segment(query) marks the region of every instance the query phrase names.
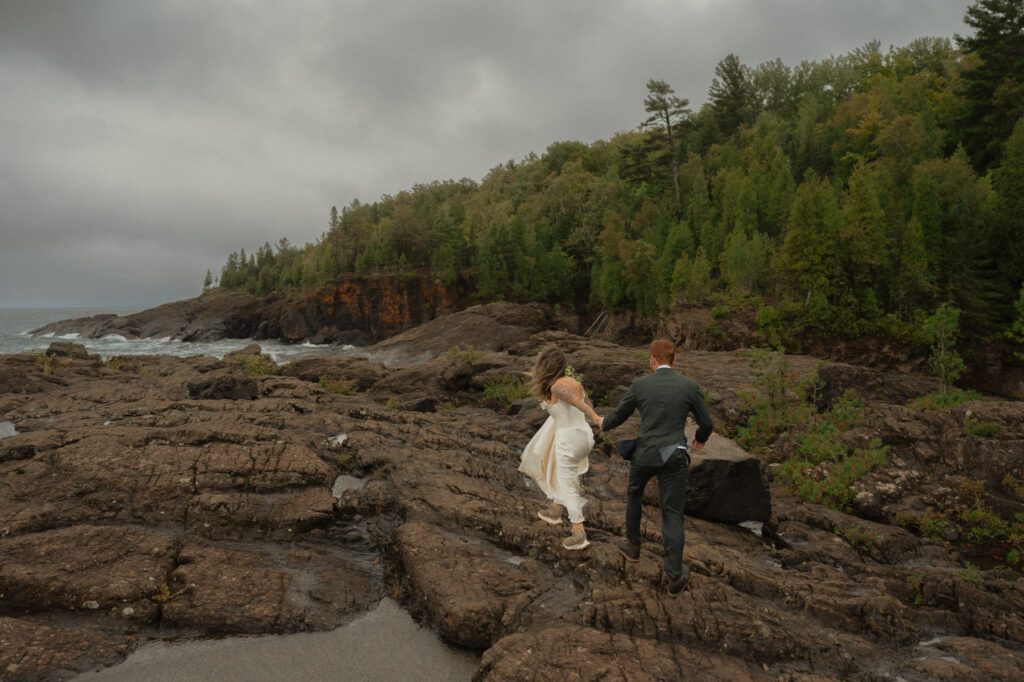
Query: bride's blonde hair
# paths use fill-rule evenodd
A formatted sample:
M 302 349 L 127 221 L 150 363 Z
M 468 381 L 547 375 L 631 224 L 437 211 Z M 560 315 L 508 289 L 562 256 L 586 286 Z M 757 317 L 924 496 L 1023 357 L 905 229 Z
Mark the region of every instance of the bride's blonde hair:
M 530 373 L 530 392 L 536 399 L 551 400 L 551 387 L 555 381 L 565 375 L 566 361 L 561 351 L 553 347 L 547 347 L 540 352 Z

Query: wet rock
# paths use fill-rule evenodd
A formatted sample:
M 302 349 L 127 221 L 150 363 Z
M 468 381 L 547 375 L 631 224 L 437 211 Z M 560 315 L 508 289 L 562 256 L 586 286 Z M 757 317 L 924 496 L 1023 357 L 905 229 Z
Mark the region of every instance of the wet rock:
M 667 597 L 656 482 L 644 499 L 641 561 L 627 564 L 612 545 L 623 533 L 628 467 L 601 433 L 582 482 L 589 547 L 576 553 L 560 546 L 569 525 L 551 526 L 535 516 L 544 498 L 517 470 L 521 451 L 546 415 L 524 403 L 516 415 L 479 406 L 480 389 L 494 378 L 529 369 L 533 347 L 561 343 L 602 413 L 613 392 L 647 371 L 645 347 L 620 347 L 551 330 L 529 331 L 510 352 L 440 354 L 428 362 L 387 367 L 363 358 L 317 358 L 283 367 L 281 375 L 254 380 L 259 390 L 251 400 L 190 399 L 190 386 L 241 368 L 215 359 L 132 358 L 117 368 L 91 366 L 92 358 L 56 357 L 51 375 L 31 355 L 0 357 L 0 409 L 19 433 L 0 442 L 0 607 L 36 625 L 73 622 L 77 632 L 115 639 L 147 632 L 155 620 L 196 633 L 291 631 L 332 627 L 388 593 L 398 596 L 427 624 L 458 643 L 487 649 L 478 678 L 691 678 L 770 679 L 959 679 L 977 669 L 992 679 L 1014 679 L 1024 638 L 1024 599 L 1018 576 L 993 568 L 965 569 L 967 530 L 945 542 L 919 536 L 928 509 L 970 509 L 981 494 L 1010 519 L 1021 505 L 997 475 L 1000 458 L 1008 471 L 1018 472 L 1014 446 L 1024 438 L 1024 407 L 1000 400 L 925 413 L 887 402 L 869 402 L 863 423 L 841 437 L 849 447 L 867 447 L 875 438 L 888 445 L 887 463 L 851 486 L 854 513 L 843 513 L 794 498 L 781 480 L 771 484 L 771 514 L 760 537 L 733 523 L 706 520 L 687 508 L 685 560 L 692 570 L 691 584 L 678 598 Z M 721 433 L 742 424 L 748 409 L 735 392 L 757 390 L 748 353 L 681 352 L 677 368 L 704 386 Z M 748 452 L 729 464 L 693 463 L 691 500 L 709 499 L 719 510 L 707 516 L 751 518 L 761 496 L 729 478 Z M 3 646 L 0 656 L 54 679 L 63 675 L 61 647 L 74 652 L 74 640 L 56 637 L 17 659 Z M 392 409 L 396 403 L 427 395 L 446 404 L 434 413 Z M 381 392 L 331 393 L 317 385 L 323 375 Z M 792 376 L 802 379 L 818 370 L 817 358 L 786 356 Z M 974 419 L 998 424 L 999 436 L 983 438 L 967 431 L 968 409 Z M 334 499 L 331 487 L 341 473 L 356 473 L 363 484 Z M 878 395 L 898 397 L 900 381 L 886 379 L 874 389 Z M 32 394 L 3 374 L 34 382 Z M 106 661 L 121 654 L 98 646 Z M 831 462 L 806 473 L 823 476 Z M 639 416 L 621 428 L 636 431 Z M 489 325 L 503 324 L 494 310 Z M 345 447 L 331 447 L 341 433 Z
M 919 647 L 920 656 L 902 665 L 901 673 L 911 680 L 915 675 L 927 679 L 971 682 L 1008 681 L 1019 679 L 1020 671 L 1024 670 L 1024 656 L 996 644 L 974 638 L 958 637 L 940 638 L 922 641 Z
M 179 552 L 178 565 L 170 576 L 168 593 L 162 607 L 162 615 L 165 622 L 176 625 L 202 627 L 221 632 L 283 632 L 335 625 L 344 614 L 366 610 L 382 596 L 382 591 L 334 551 L 321 549 L 292 550 L 285 561 L 274 560 L 258 547 L 218 547 L 206 542 L 187 542 Z
M 462 646 L 473 648 L 487 648 L 499 637 L 506 612 L 515 608 L 515 604 L 530 600 L 538 588 L 535 562 L 516 564 L 505 561 L 498 549 L 468 534 L 446 532 L 427 524 L 410 522 L 399 528 L 396 535 L 401 552 L 400 559 L 406 571 L 414 599 L 429 616 L 431 623 L 447 639 Z
M 57 341 L 51 343 L 46 352 L 47 355 L 57 357 L 65 357 L 79 359 L 87 359 L 89 355 L 86 349 L 83 345 L 67 341 Z
M 0 394 L 27 394 L 38 393 L 50 389 L 60 380 L 55 377 L 46 374 L 35 357 L 27 353 L 18 355 L 6 356 L 0 356 Z
M 512 681 L 526 679 L 536 673 L 538 661 L 543 661 L 544 670 L 556 671 L 564 679 L 587 679 L 594 675 L 611 680 L 684 680 L 688 679 L 727 682 L 739 682 L 765 679 L 760 672 L 737 660 L 689 647 L 680 643 L 666 643 L 575 625 L 564 625 L 514 634 L 500 640 L 484 654 L 476 679 Z
M 251 400 L 256 397 L 258 386 L 254 378 L 246 376 L 241 370 L 225 369 L 216 372 L 212 372 L 198 380 L 188 383 L 189 397 L 193 399 L 234 400 Z
M 133 639 L 128 636 L 109 635 L 72 628 L 54 627 L 24 619 L 0 616 L 0 677 L 13 682 L 19 680 L 61 679 L 125 655 Z
M 465 358 L 458 355 L 452 355 L 446 359 L 445 364 L 441 367 L 440 379 L 443 386 L 450 391 L 458 391 L 466 388 L 473 375 L 474 371 L 472 363 Z
M 258 356 L 262 354 L 262 349 L 260 345 L 254 343 L 246 346 L 241 349 L 236 350 L 229 353 L 224 357 L 227 359 L 236 358 L 242 356 Z
M 323 376 L 334 381 L 354 381 L 359 391 L 368 390 L 386 374 L 385 368 L 380 363 L 372 362 L 361 356 L 339 358 L 327 357 L 305 358 L 288 363 L 280 370 L 283 376 L 295 377 L 308 382 L 318 383 Z
M 416 397 L 401 404 L 402 409 L 415 412 L 436 412 L 439 403 L 438 399 L 432 396 Z
M 0 567 L 0 584 L 3 588 L 4 603 L 24 609 L 60 609 L 72 611 L 82 609 L 100 609 L 106 612 L 118 612 L 127 607 L 132 608 L 133 618 L 149 621 L 155 618 L 158 606 L 151 598 L 157 594 L 173 567 L 175 551 L 173 539 L 132 528 L 79 525 L 66 528 L 0 539 L 0 554 L 5 558 Z
M 360 329 L 351 329 L 341 330 L 334 326 L 318 329 L 307 341 L 310 343 L 320 345 L 329 344 L 333 344 L 357 346 L 364 346 L 371 345 L 373 341 L 372 337 L 367 333 Z
M 461 311 L 431 321 L 391 337 L 372 346 L 367 350 L 376 358 L 381 358 L 389 364 L 401 362 L 420 362 L 444 355 L 450 349 L 456 347 L 490 351 L 501 351 L 525 340 L 533 333 L 550 326 L 552 312 L 549 307 L 538 304 L 491 303 L 473 306 Z

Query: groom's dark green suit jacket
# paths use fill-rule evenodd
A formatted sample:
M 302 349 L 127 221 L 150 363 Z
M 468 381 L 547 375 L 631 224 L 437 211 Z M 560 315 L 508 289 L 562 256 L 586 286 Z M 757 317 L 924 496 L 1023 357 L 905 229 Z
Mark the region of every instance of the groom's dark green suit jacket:
M 697 383 L 667 367 L 662 367 L 651 373 L 634 380 L 627 393 L 616 408 L 603 419 L 602 430 L 610 430 L 621 424 L 637 409 L 641 416 L 641 424 L 636 449 L 632 459 L 633 464 L 639 466 L 659 466 L 663 464 L 660 453 L 661 448 L 681 442 L 685 439 L 684 430 L 688 415 L 692 412 L 698 425 L 694 440 L 704 443 L 713 431 L 713 422 Z

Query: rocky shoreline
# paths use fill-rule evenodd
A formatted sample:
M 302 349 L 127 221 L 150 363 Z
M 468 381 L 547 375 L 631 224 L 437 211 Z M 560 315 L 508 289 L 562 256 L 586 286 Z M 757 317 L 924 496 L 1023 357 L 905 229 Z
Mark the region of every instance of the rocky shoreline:
M 971 549 L 961 538 L 927 539 L 899 524 L 900 515 L 956 505 L 960 480 L 981 480 L 987 498 L 1011 518 L 1024 504 L 1000 483 L 1007 473 L 1024 479 L 1024 402 L 990 400 L 925 413 L 904 407 L 909 399 L 935 390 L 932 380 L 800 356 L 785 357 L 794 377 L 821 376 L 825 401 L 853 387 L 865 398 L 868 419 L 842 438 L 866 442 L 877 437 L 892 448 L 888 464 L 858 482 L 853 515 L 803 502 L 763 477 L 767 466 L 722 436 L 709 443 L 709 461 L 695 463 L 684 558 L 694 571 L 690 588 L 675 600 L 664 593 L 655 489 L 645 519 L 642 561 L 626 565 L 610 543 L 623 532 L 625 469 L 610 440 L 599 440 L 584 487 L 590 549 L 573 553 L 560 548 L 561 530 L 535 519 L 540 497 L 516 471 L 520 451 L 546 415 L 528 400 L 507 405 L 489 389 L 529 368 L 532 351 L 558 342 L 604 413 L 645 366 L 644 348 L 573 336 L 545 308 L 501 304 L 437 318 L 371 347 L 366 356 L 303 359 L 259 374 L 269 361 L 256 348 L 224 358 L 121 357 L 104 361 L 72 343 L 55 343 L 46 357 L 0 356 L 0 421 L 12 422 L 17 433 L 0 439 L 0 675 L 10 680 L 55 680 L 120 660 L 142 642 L 169 637 L 329 629 L 349 621 L 390 595 L 450 642 L 482 652 L 479 680 L 558 679 L 884 680 L 1016 680 L 1024 666 L 1024 579 L 1005 569 L 964 570 Z M 702 383 L 720 432 L 729 433 L 749 415 L 739 393 L 757 391 L 749 352 L 692 350 L 682 353 L 677 367 Z M 725 495 L 727 505 L 701 505 L 701 491 L 728 490 L 739 481 L 770 496 L 770 515 L 754 493 Z M 967 417 L 1000 426 L 998 438 L 965 435 Z M 332 486 L 340 474 L 359 478 L 362 484 L 333 497 Z M 762 521 L 761 535 L 735 522 Z M 871 536 L 868 544 L 843 529 Z

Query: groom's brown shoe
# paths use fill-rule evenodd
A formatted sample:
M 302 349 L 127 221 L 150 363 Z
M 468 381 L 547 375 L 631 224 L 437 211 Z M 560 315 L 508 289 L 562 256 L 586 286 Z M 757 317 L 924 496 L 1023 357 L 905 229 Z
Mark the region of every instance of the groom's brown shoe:
M 634 543 L 625 538 L 621 538 L 615 542 L 616 549 L 620 552 L 627 561 L 634 562 L 639 561 L 640 551 L 640 543 Z
M 669 597 L 676 597 L 681 593 L 688 583 L 690 579 L 690 567 L 683 563 L 681 575 L 677 577 L 668 576 L 667 593 Z

